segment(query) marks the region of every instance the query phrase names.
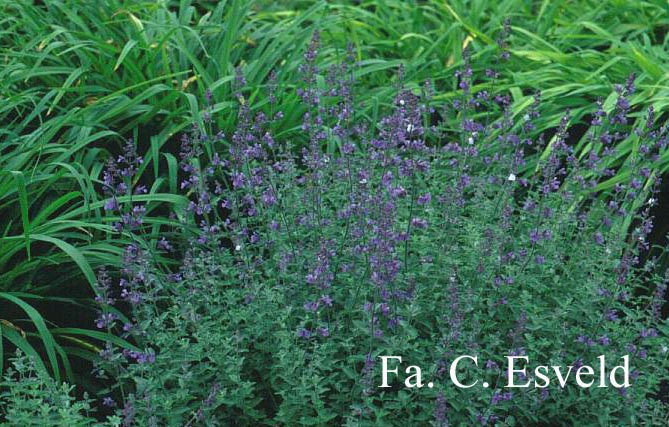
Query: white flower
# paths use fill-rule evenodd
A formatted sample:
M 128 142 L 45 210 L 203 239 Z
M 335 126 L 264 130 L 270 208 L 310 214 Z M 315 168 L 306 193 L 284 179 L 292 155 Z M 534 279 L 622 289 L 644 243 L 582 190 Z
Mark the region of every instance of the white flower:
M 474 139 L 471 137 L 468 138 L 468 142 L 471 146 L 474 142 Z
M 407 127 L 407 132 L 409 132 L 409 133 L 413 131 L 414 130 L 414 126 L 412 124 L 408 124 Z
M 236 251 L 240 251 L 241 249 L 241 245 L 236 245 L 235 248 Z
M 403 106 L 404 104 L 405 106 L 405 102 L 402 98 L 400 101 L 399 99 L 399 104 Z
M 367 182 L 367 179 L 364 178 L 359 181 L 359 183 L 363 185 L 366 184 L 367 184 L 368 180 Z
M 667 353 L 665 352 L 669 351 L 669 348 L 665 345 L 664 344 L 661 348 L 662 353 Z
M 509 180 L 507 181 L 516 181 L 516 177 L 515 174 L 511 173 L 507 179 Z
M 646 203 L 650 206 L 654 206 L 657 200 L 654 198 L 649 198 L 648 202 Z

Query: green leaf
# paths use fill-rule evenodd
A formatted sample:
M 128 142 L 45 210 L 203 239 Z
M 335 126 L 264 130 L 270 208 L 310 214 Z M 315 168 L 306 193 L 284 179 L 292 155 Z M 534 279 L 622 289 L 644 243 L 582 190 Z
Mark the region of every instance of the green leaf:
M 4 292 L 0 292 L 0 298 L 4 299 L 17 305 L 26 313 L 36 328 L 43 344 L 53 371 L 54 376 L 57 381 L 60 381 L 60 371 L 56 353 L 58 345 L 55 341 L 52 335 L 46 325 L 43 318 L 37 310 L 19 298 L 9 293 Z
M 31 344 L 21 335 L 15 330 L 7 326 L 0 323 L 0 327 L 4 332 L 4 336 L 15 346 L 33 359 L 36 367 L 38 369 L 46 375 L 50 375 L 39 354 Z
M 137 45 L 137 41 L 135 40 L 129 40 L 124 46 L 117 60 L 113 70 L 116 71 L 120 66 L 127 55 L 129 54 L 133 47 Z
M 19 171 L 10 171 L 14 179 L 19 197 L 19 205 L 21 212 L 21 216 L 26 250 L 29 261 L 31 256 L 30 245 L 30 229 L 29 210 L 27 196 L 27 192 L 24 174 Z
M 69 256 L 79 267 L 87 280 L 93 289 L 97 280 L 92 268 L 84 256 L 79 249 L 59 238 L 41 234 L 36 234 L 31 236 L 32 240 L 44 241 L 55 245 Z
M 54 109 L 62 98 L 66 92 L 75 81 L 83 74 L 88 71 L 86 68 L 80 67 L 82 68 L 76 68 L 68 77 L 65 81 L 62 87 L 58 90 L 54 99 L 52 103 L 47 112 L 47 115 L 51 114 Z

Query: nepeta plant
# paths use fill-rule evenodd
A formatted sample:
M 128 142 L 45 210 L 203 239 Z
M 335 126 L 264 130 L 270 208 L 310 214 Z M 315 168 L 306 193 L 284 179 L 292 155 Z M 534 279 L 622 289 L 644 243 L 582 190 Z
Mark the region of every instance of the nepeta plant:
M 72 394 L 74 387 L 66 384 L 57 384 L 54 380 L 34 366 L 30 358 L 18 351 L 12 360 L 12 367 L 6 373 L 0 384 L 5 391 L 0 394 L 0 415 L 4 421 L 0 425 L 15 426 L 94 426 L 94 418 L 88 417 L 91 411 L 90 402 L 85 395 L 83 400 L 77 400 Z
M 616 142 L 629 138 L 627 97 L 634 91 L 634 78 L 619 88 L 614 111 L 597 110 L 589 137 L 593 146 L 587 157 L 577 158 L 568 142 L 570 115 L 567 111 L 548 144 L 530 133 L 540 110 L 540 96 L 520 121 L 514 120 L 508 95 L 474 91 L 467 53 L 463 70 L 455 74 L 463 95 L 443 114 L 451 118 L 440 124 L 429 123 L 431 86 L 417 93 L 402 87 L 400 71 L 397 95 L 389 113 L 371 128 L 353 124 L 352 60 L 331 68 L 320 84 L 316 62 L 319 39 L 316 33 L 304 57 L 302 97 L 304 112 L 299 146 L 278 142 L 271 125 L 278 112 L 253 111 L 244 98 L 244 79 L 238 72 L 239 124 L 229 140 L 197 130 L 183 140 L 182 169 L 188 175 L 181 186 L 190 193 L 189 216 L 202 230 L 186 244 L 186 264 L 166 297 L 175 308 L 145 319 L 142 341 L 156 349 L 156 360 L 130 360 L 126 381 L 138 383 L 130 418 L 162 421 L 169 409 L 173 420 L 179 419 L 172 408 L 163 407 L 166 373 L 193 379 L 170 394 L 184 394 L 182 423 L 234 420 L 240 424 L 279 422 L 287 425 L 341 423 L 357 425 L 399 422 L 438 424 L 559 421 L 566 424 L 564 413 L 598 414 L 591 423 L 627 419 L 649 413 L 667 359 L 659 337 L 667 328 L 658 315 L 666 284 L 664 272 L 654 272 L 652 259 L 642 260 L 652 223 L 650 205 L 659 180 L 652 176 L 653 159 L 666 149 L 666 128 L 654 123 L 651 109 L 644 129 L 632 131 L 641 142 L 633 177 L 603 196 L 596 193 L 597 184 L 611 174 Z M 504 355 L 543 355 L 549 363 L 578 366 L 598 354 L 628 354 L 633 358 L 635 386 L 621 390 L 503 390 L 500 375 Z M 490 390 L 379 391 L 374 380 L 376 356 L 397 353 L 419 365 L 432 366 L 431 377 L 438 379 L 446 372 L 451 356 L 471 352 L 482 355 Z M 525 157 L 546 152 L 535 171 L 524 171 Z M 184 350 L 195 358 L 178 363 Z M 221 399 L 234 388 L 236 399 Z M 214 384 L 220 400 L 208 395 Z M 198 350 L 198 345 L 210 345 L 211 351 Z M 273 110 L 276 95 L 269 93 Z

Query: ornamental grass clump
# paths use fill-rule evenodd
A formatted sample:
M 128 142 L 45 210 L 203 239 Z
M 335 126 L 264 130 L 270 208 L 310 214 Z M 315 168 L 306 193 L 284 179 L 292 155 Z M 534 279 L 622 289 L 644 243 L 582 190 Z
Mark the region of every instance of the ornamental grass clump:
M 167 238 L 152 242 L 144 237 L 143 205 L 120 201 L 116 194 L 133 195 L 143 190 L 131 175 L 140 162 L 130 143 L 118 161 L 110 163 L 104 179 L 110 223 L 135 241 L 124 250 L 122 271 L 100 271 L 97 327 L 121 338 L 106 343 L 95 372 L 107 386 L 100 397 L 107 411 L 124 426 L 177 425 L 332 425 L 365 426 L 658 425 L 667 409 L 659 388 L 667 381 L 669 325 L 662 314 L 669 274 L 660 267 L 666 249 L 649 245 L 660 179 L 654 166 L 667 147 L 667 128 L 649 107 L 643 127 L 630 128 L 628 97 L 635 92 L 635 77 L 615 88 L 615 105 L 593 104 L 586 151 L 575 154 L 571 137 L 572 116 L 567 110 L 549 134 L 536 134 L 535 121 L 542 116 L 541 94 L 520 111 L 509 94 L 496 90 L 500 71 L 493 69 L 474 77 L 468 52 L 452 83 L 460 92 L 446 105 L 438 101 L 439 85 L 405 86 L 399 69 L 395 96 L 378 120 L 356 114 L 354 55 L 347 53 L 341 62 L 321 71 L 317 62 L 320 39 L 316 33 L 305 54 L 297 96 L 302 100 L 302 120 L 290 132 L 278 133 L 276 123 L 285 118 L 280 102 L 295 95 L 277 87 L 273 73 L 263 95 L 250 94 L 240 67 L 232 84 L 237 101 L 237 126 L 227 135 L 216 130 L 216 114 L 205 108 L 202 123 L 181 138 L 179 187 L 191 203 L 172 214 L 183 226 L 163 229 Z M 597 362 L 599 355 L 618 365 L 625 354 L 629 356 L 630 384 L 625 387 L 577 387 L 573 382 L 561 387 L 553 374 L 550 387 L 507 388 L 506 356 L 527 356 L 531 364 L 579 367 Z M 407 387 L 403 367 L 382 387 L 380 356 L 399 355 L 406 363 L 422 367 L 422 387 Z M 460 355 L 477 355 L 479 365 L 459 374 L 461 383 L 478 386 L 459 389 L 448 379 L 453 360 Z M 602 186 L 620 166 L 615 146 L 628 140 L 636 147 L 625 174 L 612 186 Z M 539 380 L 530 368 L 514 378 L 516 385 Z M 154 262 L 158 257 L 179 260 L 179 266 Z M 509 58 L 503 35 L 499 62 Z

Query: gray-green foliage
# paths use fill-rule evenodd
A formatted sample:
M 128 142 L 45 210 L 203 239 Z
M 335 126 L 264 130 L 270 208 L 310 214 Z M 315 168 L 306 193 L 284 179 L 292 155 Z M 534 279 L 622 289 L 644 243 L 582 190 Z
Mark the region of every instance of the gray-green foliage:
M 99 425 L 90 415 L 91 410 L 90 403 L 86 396 L 82 399 L 76 399 L 73 395 L 74 386 L 63 383 L 58 383 L 52 378 L 40 370 L 35 368 L 33 360 L 18 351 L 12 359 L 12 368 L 8 369 L 0 383 L 0 387 L 4 390 L 0 395 L 0 425 L 8 427 L 20 426 L 81 427 Z

